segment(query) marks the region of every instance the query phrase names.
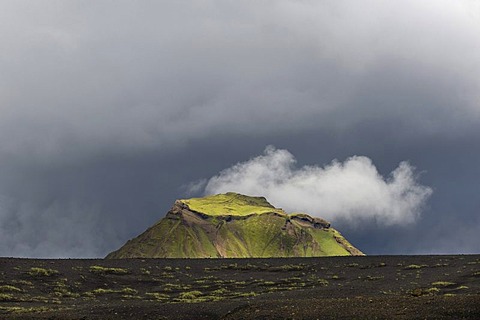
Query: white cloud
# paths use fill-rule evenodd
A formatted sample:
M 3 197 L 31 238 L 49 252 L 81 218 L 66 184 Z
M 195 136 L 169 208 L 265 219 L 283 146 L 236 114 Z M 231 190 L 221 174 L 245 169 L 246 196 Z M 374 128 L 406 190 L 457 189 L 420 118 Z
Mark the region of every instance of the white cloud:
M 230 191 L 251 195 L 264 195 L 274 206 L 281 207 L 290 212 L 295 211 L 303 211 L 332 221 L 347 220 L 354 225 L 375 220 L 382 225 L 407 224 L 412 223 L 418 218 L 427 199 L 432 193 L 432 189 L 418 183 L 412 166 L 407 162 L 401 162 L 388 178 L 381 176 L 372 162 L 368 157 L 360 156 L 353 156 L 342 162 L 335 160 L 326 166 L 306 166 L 299 168 L 295 167 L 295 158 L 289 151 L 278 149 L 270 146 L 265 149 L 264 154 L 247 161 L 239 163 L 221 172 L 209 180 L 205 188 L 205 194 L 223 193 Z

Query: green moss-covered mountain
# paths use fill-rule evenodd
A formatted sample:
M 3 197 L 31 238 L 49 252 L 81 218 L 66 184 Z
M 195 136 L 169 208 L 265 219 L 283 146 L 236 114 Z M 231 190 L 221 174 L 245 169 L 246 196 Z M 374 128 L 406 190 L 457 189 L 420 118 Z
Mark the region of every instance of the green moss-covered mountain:
M 241 258 L 268 257 L 307 257 L 353 255 L 364 255 L 361 251 L 352 246 L 338 231 L 331 227 L 329 222 L 303 213 L 287 214 L 284 210 L 273 207 L 264 197 L 252 197 L 234 193 L 227 193 L 200 198 L 177 200 L 166 216 L 139 236 L 129 241 L 119 249 L 109 254 L 106 258 Z

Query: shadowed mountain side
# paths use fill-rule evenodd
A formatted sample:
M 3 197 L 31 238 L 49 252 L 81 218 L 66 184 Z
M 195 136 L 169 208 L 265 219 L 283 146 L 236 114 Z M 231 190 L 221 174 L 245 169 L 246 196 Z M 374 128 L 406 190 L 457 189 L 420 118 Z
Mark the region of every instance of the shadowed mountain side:
M 109 254 L 106 258 L 218 258 L 303 257 L 357 255 L 364 254 L 354 247 L 337 231 L 327 221 L 301 213 L 288 214 L 281 209 L 273 207 L 264 197 L 251 197 L 233 193 L 228 193 L 201 198 L 177 200 L 166 216 L 139 236 L 127 242 L 123 247 Z

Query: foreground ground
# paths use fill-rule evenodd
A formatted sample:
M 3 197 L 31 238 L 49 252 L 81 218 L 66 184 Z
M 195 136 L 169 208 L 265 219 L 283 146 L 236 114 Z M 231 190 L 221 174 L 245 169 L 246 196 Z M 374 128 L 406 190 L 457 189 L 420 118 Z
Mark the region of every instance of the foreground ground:
M 393 256 L 263 259 L 177 259 L 71 260 L 0 259 L 0 319 L 376 319 L 480 319 L 480 255 L 459 256 Z

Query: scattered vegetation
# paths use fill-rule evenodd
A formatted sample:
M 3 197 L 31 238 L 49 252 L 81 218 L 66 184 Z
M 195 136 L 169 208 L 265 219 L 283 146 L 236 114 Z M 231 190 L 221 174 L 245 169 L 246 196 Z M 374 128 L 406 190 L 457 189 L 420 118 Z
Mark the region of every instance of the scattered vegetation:
M 202 293 L 201 291 L 194 290 L 196 291 L 183 292 L 179 294 L 179 298 L 184 299 L 195 299 L 203 294 Z
M 145 268 L 141 268 L 140 270 L 143 275 L 150 275 L 151 273 L 151 271 Z
M 85 293 L 86 296 L 92 296 L 110 294 L 118 294 L 131 295 L 135 295 L 139 292 L 137 290 L 127 287 L 126 288 L 118 289 L 114 289 L 98 288 L 91 291 Z
M 408 270 L 421 269 L 429 266 L 425 265 L 421 265 L 411 264 L 407 266 L 403 269 Z
M 29 269 L 28 274 L 29 275 L 35 277 L 47 277 L 57 275 L 60 273 L 56 270 L 52 269 L 48 269 L 37 267 L 33 267 Z
M 95 266 L 90 266 L 89 270 L 91 273 L 103 275 L 109 274 L 118 275 L 125 275 L 129 273 L 129 271 L 128 269 L 120 268 L 102 267 L 104 266 L 93 265 Z
M 0 292 L 22 292 L 22 289 L 19 288 L 11 285 L 1 285 L 0 288 Z
M 37 307 L 30 307 L 10 306 L 0 306 L 0 312 L 2 312 L 12 314 L 32 313 L 36 313 L 52 311 L 66 310 L 68 308 L 55 308 L 43 306 Z
M 149 298 L 151 298 L 155 300 L 164 301 L 169 299 L 171 297 L 168 294 L 156 292 L 147 292 L 145 295 Z
M 406 257 L 399 260 L 380 260 L 374 257 L 348 260 L 343 258 L 291 260 L 223 260 L 207 261 L 187 260 L 180 262 L 176 260 L 165 260 L 160 262 L 133 260 L 128 262 L 128 268 L 115 268 L 111 266 L 124 266 L 113 262 L 110 267 L 100 262 L 84 262 L 78 267 L 69 262 L 64 269 L 54 262 L 24 264 L 17 270 L 7 266 L 0 275 L 0 319 L 9 318 L 9 314 L 58 310 L 63 308 L 107 304 L 113 301 L 137 300 L 131 305 L 144 301 L 150 305 L 177 303 L 208 303 L 214 301 L 243 299 L 263 294 L 267 302 L 270 295 L 276 299 L 283 296 L 294 297 L 298 294 L 304 296 L 314 292 L 327 296 L 337 288 L 345 288 L 348 296 L 352 290 L 362 290 L 354 294 L 358 299 L 371 295 L 395 299 L 399 296 L 408 298 L 426 296 L 428 301 L 441 300 L 445 297 L 457 297 L 453 300 L 477 295 L 480 285 L 474 276 L 480 276 L 480 271 L 475 264 L 461 263 L 451 260 L 449 264 L 444 266 L 442 260 L 421 260 L 417 257 L 410 259 Z M 321 287 L 327 287 L 327 291 L 322 291 Z M 287 295 L 288 290 L 296 293 Z M 102 277 L 97 275 L 114 275 Z
M 455 285 L 455 283 L 446 281 L 436 281 L 438 282 L 434 282 L 433 281 L 432 286 L 441 287 L 451 286 Z
M 449 265 L 446 263 L 438 263 L 432 266 L 432 267 L 436 268 L 441 267 L 445 267 Z
M 14 299 L 13 295 L 10 294 L 0 293 L 0 301 L 3 302 L 9 302 L 14 300 Z

